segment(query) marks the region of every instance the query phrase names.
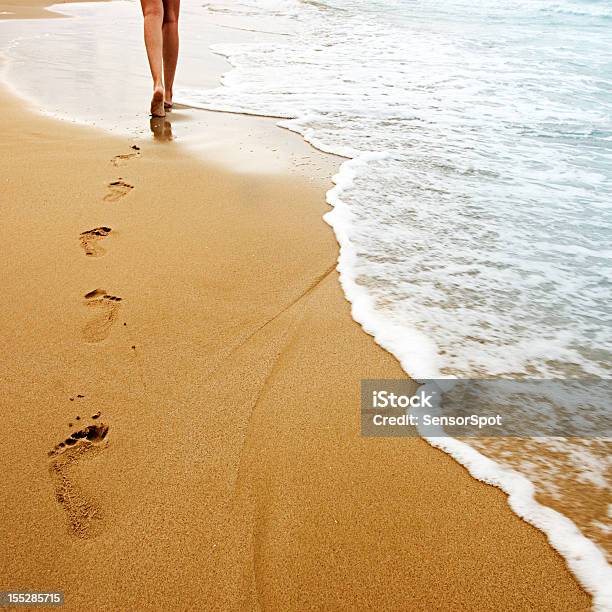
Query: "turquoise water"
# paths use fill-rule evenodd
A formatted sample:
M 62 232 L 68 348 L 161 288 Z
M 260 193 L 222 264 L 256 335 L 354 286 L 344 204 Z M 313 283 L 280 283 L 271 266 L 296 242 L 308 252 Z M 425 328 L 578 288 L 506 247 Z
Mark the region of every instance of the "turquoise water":
M 413 375 L 609 376 L 611 338 L 609 302 L 612 210 L 612 5 L 606 2 L 462 2 L 330 0 L 305 2 L 238 2 L 229 9 L 210 3 L 207 9 L 284 19 L 298 34 L 274 44 L 219 45 L 214 48 L 228 57 L 236 69 L 225 78 L 224 87 L 214 91 L 182 90 L 184 100 L 205 106 L 296 118 L 288 123 L 319 147 L 358 158 L 361 163 L 350 186 L 341 195 L 351 214 L 333 224 L 349 238 L 356 255 L 345 266 L 345 275 L 366 291 L 373 308 L 366 316 L 374 328 L 406 331 L 388 345 Z M 369 152 L 385 153 L 384 159 L 363 155 Z

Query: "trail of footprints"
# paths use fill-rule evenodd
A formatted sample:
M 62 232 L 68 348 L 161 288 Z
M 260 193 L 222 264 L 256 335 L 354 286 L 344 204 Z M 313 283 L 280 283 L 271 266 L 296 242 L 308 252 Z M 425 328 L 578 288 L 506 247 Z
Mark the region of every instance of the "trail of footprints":
M 121 298 L 110 294 L 103 289 L 96 289 L 84 295 L 84 304 L 91 313 L 91 318 L 84 326 L 82 334 L 85 341 L 89 343 L 98 343 L 107 338 L 119 314 Z M 92 258 L 100 257 L 106 254 L 106 249 L 103 245 L 103 241 L 113 234 L 112 227 L 100 226 L 83 232 L 79 236 L 79 242 L 86 256 Z M 115 202 L 126 196 L 134 187 L 120 178 L 108 184 L 109 191 L 102 199 L 107 202 Z M 119 166 L 136 157 L 140 157 L 140 147 L 132 145 L 132 152 L 114 156 L 110 161 L 115 166 Z
M 86 493 L 78 481 L 78 466 L 80 462 L 97 456 L 107 448 L 109 425 L 99 421 L 102 413 L 99 411 L 89 417 L 91 422 L 83 427 L 72 431 L 65 439 L 54 446 L 49 452 L 49 473 L 54 487 L 56 500 L 63 507 L 70 532 L 73 536 L 84 539 L 93 538 L 100 534 L 103 528 L 104 514 L 97 502 L 93 499 L 91 489 Z M 122 298 L 112 295 L 105 290 L 99 288 L 84 294 L 84 305 L 92 314 L 82 331 L 83 340 L 88 343 L 98 343 L 107 338 L 119 315 Z M 107 251 L 100 243 L 112 233 L 112 228 L 105 226 L 101 226 L 82 232 L 79 236 L 79 241 L 86 257 L 102 257 Z M 120 178 L 108 185 L 109 190 L 103 200 L 107 202 L 115 202 L 126 196 L 134 187 Z M 118 155 L 110 159 L 113 166 L 119 166 L 140 155 L 140 148 L 133 144 L 131 153 Z M 77 394 L 76 399 L 80 400 L 85 397 L 81 394 Z M 81 421 L 81 416 L 76 416 L 75 421 Z M 67 427 L 73 428 L 74 424 L 70 422 Z M 74 402 L 75 397 L 69 399 Z

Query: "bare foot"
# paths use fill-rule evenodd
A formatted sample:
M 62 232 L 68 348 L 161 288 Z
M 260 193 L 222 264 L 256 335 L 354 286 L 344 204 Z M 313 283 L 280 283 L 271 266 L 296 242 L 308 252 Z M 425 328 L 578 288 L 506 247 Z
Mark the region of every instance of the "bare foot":
M 153 117 L 165 117 L 164 102 L 164 92 L 163 88 L 159 87 L 160 88 L 155 88 L 151 102 L 150 112 Z
M 167 109 L 171 109 L 173 105 L 172 98 L 173 100 L 173 95 L 171 90 L 167 90 L 165 91 L 164 100 L 164 108 Z

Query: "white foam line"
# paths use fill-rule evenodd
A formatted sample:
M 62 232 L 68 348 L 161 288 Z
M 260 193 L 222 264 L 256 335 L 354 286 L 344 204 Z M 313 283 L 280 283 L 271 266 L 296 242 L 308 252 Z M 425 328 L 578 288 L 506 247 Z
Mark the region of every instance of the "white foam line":
M 372 335 L 377 343 L 398 358 L 403 369 L 415 378 L 443 378 L 438 369 L 438 349 L 433 339 L 416 329 L 392 324 L 385 320 L 376 310 L 374 301 L 366 289 L 356 283 L 353 272 L 356 268 L 357 252 L 350 238 L 350 232 L 352 213 L 349 206 L 341 199 L 342 192 L 351 187 L 360 169 L 373 160 L 385 159 L 388 154 L 370 152 L 343 163 L 338 174 L 333 179 L 335 185 L 327 194 L 327 202 L 334 208 L 322 217 L 333 228 L 340 247 L 337 269 L 340 274 L 340 280 L 344 293 L 352 305 L 351 311 L 353 319 L 359 323 L 368 334 Z M 316 140 L 308 139 L 316 147 Z
M 612 568 L 608 563 L 602 550 L 594 543 L 583 535 L 572 521 L 560 513 L 535 501 L 535 486 L 524 476 L 512 469 L 503 467 L 460 440 L 450 437 L 440 428 L 439 437 L 425 436 L 419 427 L 419 432 L 430 445 L 447 453 L 466 468 L 473 478 L 497 487 L 508 495 L 508 503 L 514 513 L 544 533 L 552 547 L 564 557 L 568 566 L 584 589 L 593 596 L 593 609 L 599 612 L 612 612 Z M 351 273 L 357 256 L 349 235 L 351 209 L 341 198 L 342 192 L 351 187 L 360 167 L 374 159 L 384 159 L 385 154 L 369 153 L 344 163 L 334 179 L 335 186 L 327 194 L 327 202 L 335 208 L 323 217 L 332 226 L 340 246 L 338 269 L 342 286 L 347 298 L 352 304 L 352 316 L 379 345 L 397 357 L 403 369 L 415 380 L 441 378 L 436 366 L 437 354 L 435 343 L 421 332 L 390 325 L 375 311 L 372 299 L 364 288 L 358 286 Z

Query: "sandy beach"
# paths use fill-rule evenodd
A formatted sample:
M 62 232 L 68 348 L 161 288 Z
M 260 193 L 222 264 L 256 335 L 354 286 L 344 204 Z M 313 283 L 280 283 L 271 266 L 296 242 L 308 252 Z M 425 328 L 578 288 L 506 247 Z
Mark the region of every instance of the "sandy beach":
M 321 153 L 267 119 L 178 109 L 165 120 L 150 124 L 143 101 L 143 138 L 130 139 L 44 117 L 4 87 L 0 94 L 3 110 L 2 169 L 3 221 L 1 366 L 4 494 L 0 506 L 1 557 L 0 580 L 3 590 L 62 590 L 69 610 L 542 610 L 576 612 L 590 609 L 590 600 L 543 534 L 510 512 L 504 492 L 474 480 L 461 465 L 418 438 L 365 438 L 360 435 L 359 396 L 362 378 L 405 378 L 401 366 L 353 321 L 335 269 L 338 249 L 332 230 L 323 220 L 326 193 L 341 159 Z M 173 122 L 189 121 L 199 113 L 191 139 L 206 141 L 197 154 L 169 138 Z M 8 18 L 45 16 L 44 4 L 2 2 Z
M 47 8 L 52 4 L 57 5 L 68 3 L 72 0 L 62 0 L 52 3 L 45 0 L 3 0 L 0 3 L 0 19 L 26 19 L 30 18 L 34 19 L 43 18 L 60 18 L 65 16 Z

